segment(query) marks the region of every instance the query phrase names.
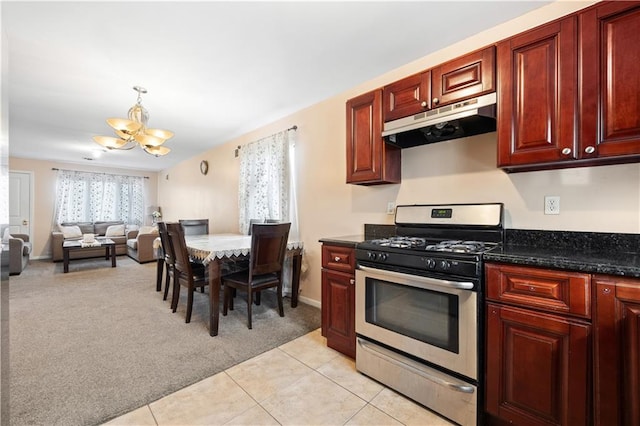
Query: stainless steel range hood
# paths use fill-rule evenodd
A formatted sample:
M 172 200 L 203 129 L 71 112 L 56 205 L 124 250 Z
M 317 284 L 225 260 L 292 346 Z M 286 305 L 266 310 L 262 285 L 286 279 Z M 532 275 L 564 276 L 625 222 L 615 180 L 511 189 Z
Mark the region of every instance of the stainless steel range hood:
M 496 131 L 496 92 L 417 114 L 385 123 L 382 135 L 386 141 L 402 148 L 406 148 Z

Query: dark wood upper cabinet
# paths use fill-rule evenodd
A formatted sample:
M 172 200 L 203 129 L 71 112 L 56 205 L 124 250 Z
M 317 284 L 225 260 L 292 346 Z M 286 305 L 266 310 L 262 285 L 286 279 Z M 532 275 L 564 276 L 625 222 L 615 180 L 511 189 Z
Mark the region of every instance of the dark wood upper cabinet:
M 431 70 L 431 91 L 432 95 L 430 107 L 434 108 L 495 91 L 496 86 L 495 69 L 495 47 L 491 46 L 481 50 L 471 53 L 443 64 Z
M 580 13 L 580 79 L 581 83 L 580 124 L 580 143 L 581 155 L 586 158 L 596 157 L 601 158 L 621 156 L 640 156 L 640 2 L 626 2 L 608 2 Z
M 640 1 L 613 1 L 600 3 L 566 17 L 523 33 L 497 44 L 498 84 L 498 166 L 508 171 L 538 170 L 635 162 L 640 161 L 640 83 L 638 77 L 640 56 Z
M 383 114 L 385 122 L 416 114 L 431 108 L 431 72 L 427 71 L 422 73 L 413 75 L 388 85 L 383 88 Z
M 348 100 L 346 104 L 346 125 L 347 129 L 346 146 L 347 165 L 346 182 L 351 183 L 370 185 L 388 183 L 399 183 L 401 179 L 401 153 L 400 148 L 385 143 L 382 137 L 382 114 L 381 110 L 382 90 L 378 89 Z
M 498 83 L 498 166 L 503 167 L 565 161 L 575 159 L 575 138 L 577 91 L 576 69 L 577 65 L 577 44 L 576 17 L 570 17 L 526 32 L 501 42 L 497 45 Z
M 445 63 L 434 68 L 399 80 L 384 87 L 383 92 L 383 116 L 385 122 L 409 116 L 476 96 L 495 91 L 496 82 L 495 71 L 495 46 L 490 46 Z

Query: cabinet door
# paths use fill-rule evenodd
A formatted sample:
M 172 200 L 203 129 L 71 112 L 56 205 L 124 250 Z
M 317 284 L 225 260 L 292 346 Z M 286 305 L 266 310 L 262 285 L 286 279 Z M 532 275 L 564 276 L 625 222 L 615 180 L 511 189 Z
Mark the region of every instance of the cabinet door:
M 323 269 L 322 274 L 322 317 L 323 331 L 327 340 L 327 346 L 337 350 L 355 359 L 356 342 L 355 329 L 355 287 L 354 283 L 355 279 L 353 275 Z
M 640 52 L 640 2 L 606 2 L 600 6 L 588 10 L 580 15 L 580 64 L 581 82 L 580 139 L 581 153 L 583 157 L 608 157 L 640 155 L 640 80 L 639 76 Z
M 420 113 L 431 108 L 430 102 L 431 96 L 431 75 L 430 70 L 422 73 L 413 75 L 393 83 L 384 87 L 383 92 L 383 116 L 385 122 Z
M 640 280 L 625 279 L 617 277 L 594 276 L 596 294 L 595 324 L 594 339 L 594 425 L 640 425 Z
M 498 166 L 503 167 L 550 162 L 560 162 L 575 159 L 575 140 L 577 89 L 577 66 L 576 17 L 572 16 L 527 32 L 497 44 L 498 84 Z
M 453 103 L 476 96 L 495 91 L 495 47 L 491 46 L 482 50 L 461 57 L 434 68 L 431 73 L 432 79 L 431 89 L 432 93 L 431 106 L 433 108 Z
M 590 325 L 558 316 L 539 313 L 528 310 L 487 303 L 487 315 L 486 410 L 489 415 L 505 422 L 520 425 L 548 424 L 567 425 L 587 425 L 589 403 L 589 347 Z
M 347 128 L 347 183 L 373 184 L 388 183 L 400 183 L 400 168 L 401 154 L 399 148 L 386 144 L 381 135 L 382 122 L 381 105 L 381 90 L 376 90 L 357 97 L 348 101 L 346 106 L 347 112 L 346 122 Z

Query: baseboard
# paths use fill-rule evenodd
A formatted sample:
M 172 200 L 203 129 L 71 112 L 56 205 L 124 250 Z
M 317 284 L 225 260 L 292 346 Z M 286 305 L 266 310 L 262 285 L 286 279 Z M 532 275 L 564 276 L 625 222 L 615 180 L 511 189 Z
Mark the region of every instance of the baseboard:
M 298 301 L 299 299 L 299 302 L 307 304 L 320 309 L 321 307 L 321 303 L 313 299 L 308 298 L 303 296 L 299 296 Z

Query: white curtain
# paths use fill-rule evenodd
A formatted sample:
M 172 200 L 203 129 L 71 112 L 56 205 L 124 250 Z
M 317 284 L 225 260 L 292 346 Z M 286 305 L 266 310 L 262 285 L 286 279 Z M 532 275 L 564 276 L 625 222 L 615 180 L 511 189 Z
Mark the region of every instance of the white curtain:
M 240 152 L 239 201 L 239 228 L 241 233 L 247 234 L 249 225 L 251 219 L 274 219 L 291 224 L 289 240 L 299 239 L 299 231 L 296 198 L 295 175 L 295 131 L 286 130 L 243 146 Z M 291 261 L 287 261 L 285 265 L 284 274 L 285 278 L 284 287 L 284 294 L 290 294 Z
M 121 220 L 127 224 L 142 225 L 144 218 L 144 178 L 139 176 L 129 176 L 65 170 L 59 170 L 57 175 L 56 190 L 56 202 L 53 221 L 55 225 L 66 222 L 87 222 Z

